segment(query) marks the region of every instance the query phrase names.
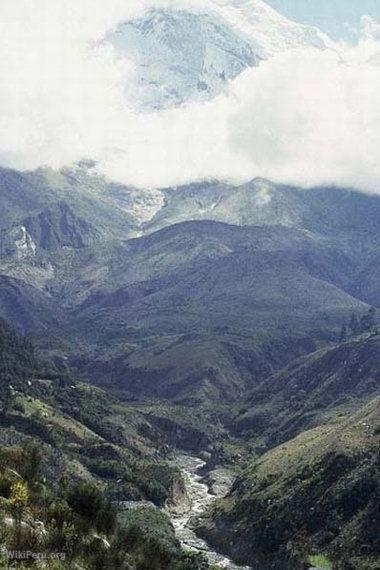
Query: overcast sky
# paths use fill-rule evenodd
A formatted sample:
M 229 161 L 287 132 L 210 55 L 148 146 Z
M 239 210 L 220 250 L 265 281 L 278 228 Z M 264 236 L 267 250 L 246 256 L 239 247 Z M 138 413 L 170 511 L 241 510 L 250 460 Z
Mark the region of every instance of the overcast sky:
M 281 13 L 294 20 L 309 24 L 316 25 L 335 39 L 353 40 L 355 37 L 352 29 L 357 28 L 362 16 L 367 15 L 377 19 L 380 19 L 380 0 L 266 0 L 269 5 L 276 9 Z
M 146 114 L 137 113 L 125 94 L 125 86 L 133 76 L 135 61 L 116 56 L 111 46 L 100 40 L 119 23 L 135 17 L 143 7 L 153 2 L 162 6 L 177 4 L 189 10 L 207 0 L 95 0 L 0 0 L 0 112 L 0 166 L 31 170 L 45 164 L 55 169 L 68 166 L 84 158 L 96 160 L 99 171 L 117 181 L 141 187 L 162 187 L 207 179 L 218 179 L 243 182 L 260 176 L 277 182 L 303 185 L 336 184 L 380 193 L 380 23 L 372 19 L 369 12 L 369 0 L 361 0 L 358 16 L 366 14 L 361 26 L 362 39 L 355 45 L 342 44 L 331 50 L 305 49 L 283 51 L 245 72 L 229 83 L 225 93 L 208 102 L 195 102 L 165 111 Z M 323 6 L 358 5 L 360 0 L 292 0 L 293 6 L 310 4 L 315 6 L 314 13 Z M 245 0 L 218 0 L 217 5 L 238 3 Z

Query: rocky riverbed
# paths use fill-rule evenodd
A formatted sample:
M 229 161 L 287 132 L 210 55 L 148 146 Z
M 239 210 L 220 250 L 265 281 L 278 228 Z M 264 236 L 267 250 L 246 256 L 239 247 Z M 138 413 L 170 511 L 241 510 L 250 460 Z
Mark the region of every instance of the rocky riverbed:
M 196 535 L 193 527 L 192 520 L 203 513 L 212 502 L 219 496 L 221 496 L 227 492 L 232 482 L 232 477 L 227 470 L 221 469 L 217 469 L 208 476 L 210 486 L 204 482 L 200 471 L 205 464 L 205 462 L 199 458 L 187 455 L 180 455 L 176 457 L 175 463 L 182 471 L 185 482 L 187 494 L 187 499 L 181 502 L 175 509 L 170 511 L 170 516 L 176 532 L 177 537 L 185 548 L 195 551 L 203 553 L 211 563 L 215 563 L 228 570 L 249 570 L 249 567 L 244 567 L 236 565 L 227 557 L 215 551 L 203 540 Z

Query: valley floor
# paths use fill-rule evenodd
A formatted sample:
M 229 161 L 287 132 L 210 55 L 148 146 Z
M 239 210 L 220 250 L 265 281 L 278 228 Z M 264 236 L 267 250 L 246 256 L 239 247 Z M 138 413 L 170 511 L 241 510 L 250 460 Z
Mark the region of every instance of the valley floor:
M 182 505 L 177 505 L 177 512 L 171 512 L 171 518 L 177 536 L 184 548 L 203 554 L 211 564 L 217 564 L 222 568 L 228 570 L 249 570 L 249 566 L 238 566 L 230 559 L 224 555 L 213 550 L 206 541 L 197 536 L 195 531 L 196 521 L 195 519 L 205 513 L 207 509 L 218 497 L 221 498 L 224 494 L 228 492 L 232 484 L 233 475 L 226 469 L 223 477 L 220 473 L 217 477 L 217 482 L 219 478 L 219 488 L 215 483 L 213 489 L 217 488 L 219 494 L 214 494 L 210 492 L 209 485 L 203 481 L 203 477 L 200 471 L 207 464 L 202 459 L 188 455 L 179 454 L 174 461 L 175 465 L 180 468 L 183 475 L 186 487 L 187 498 Z

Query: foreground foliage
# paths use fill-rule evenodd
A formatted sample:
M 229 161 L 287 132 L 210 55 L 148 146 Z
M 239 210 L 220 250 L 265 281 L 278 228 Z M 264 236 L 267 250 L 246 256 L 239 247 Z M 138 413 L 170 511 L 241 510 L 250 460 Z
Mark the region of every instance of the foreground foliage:
M 209 567 L 203 559 L 184 552 L 176 539 L 169 518 L 157 509 L 171 500 L 174 487 L 179 494 L 183 488 L 179 471 L 169 466 L 155 449 L 151 450 L 152 442 L 138 436 L 139 420 L 101 391 L 74 381 L 68 372 L 49 361 L 41 361 L 31 344 L 7 325 L 4 321 L 0 321 L 0 568 L 39 566 L 56 569 L 71 568 L 90 570 L 198 570 Z M 123 504 L 131 500 L 151 501 L 151 509 L 135 509 L 130 512 Z M 151 427 L 152 436 L 159 438 Z
M 203 559 L 183 552 L 175 537 L 173 527 L 165 514 L 152 507 L 127 510 L 118 518 L 116 508 L 96 485 L 89 483 L 67 484 L 62 480 L 56 485 L 46 482 L 41 476 L 38 463 L 34 460 L 39 451 L 32 441 L 25 446 L 0 449 L 0 538 L 2 551 L 1 568 L 7 568 L 25 558 L 25 566 L 35 565 L 45 558 L 49 567 L 56 568 L 78 568 L 100 570 L 107 569 L 124 570 L 199 570 L 209 568 Z

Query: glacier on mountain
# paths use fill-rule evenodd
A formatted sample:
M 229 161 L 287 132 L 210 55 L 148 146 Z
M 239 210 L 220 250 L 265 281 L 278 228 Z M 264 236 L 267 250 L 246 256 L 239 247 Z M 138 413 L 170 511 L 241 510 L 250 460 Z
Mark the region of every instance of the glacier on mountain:
M 112 45 L 119 57 L 132 58 L 137 66 L 133 79 L 127 83 L 125 89 L 128 100 L 135 102 L 140 110 L 148 111 L 164 109 L 179 105 L 187 101 L 199 101 L 211 98 L 223 91 L 229 82 L 246 69 L 258 65 L 260 61 L 282 51 L 306 46 L 324 50 L 329 44 L 329 39 L 316 28 L 292 22 L 278 13 L 260 0 L 212 0 L 202 9 L 163 7 L 150 8 L 137 18 L 122 23 L 106 36 L 106 41 Z

